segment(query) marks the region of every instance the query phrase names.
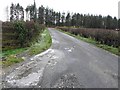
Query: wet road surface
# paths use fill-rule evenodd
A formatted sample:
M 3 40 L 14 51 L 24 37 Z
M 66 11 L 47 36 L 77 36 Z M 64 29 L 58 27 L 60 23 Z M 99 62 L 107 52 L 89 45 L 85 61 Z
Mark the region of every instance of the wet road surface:
M 117 88 L 118 86 L 118 56 L 112 54 L 85 42 L 76 39 L 70 36 L 51 28 L 49 28 L 50 33 L 52 37 L 52 44 L 51 48 L 44 52 L 35 56 L 27 58 L 25 61 L 13 67 L 3 71 L 3 87 L 8 87 L 13 88 L 17 87 L 24 88 L 32 87 L 39 88 L 89 88 Z

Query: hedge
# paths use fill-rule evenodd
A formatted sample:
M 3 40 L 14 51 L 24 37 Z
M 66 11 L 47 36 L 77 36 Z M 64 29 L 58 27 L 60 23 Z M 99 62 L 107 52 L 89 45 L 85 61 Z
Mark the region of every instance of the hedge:
M 96 40 L 97 41 L 102 44 L 105 44 L 110 46 L 117 47 L 119 46 L 119 38 L 120 36 L 118 35 L 119 31 L 104 29 L 98 29 L 84 28 L 73 28 L 59 27 L 59 29 L 61 29 L 65 31 L 69 32 L 73 34 L 82 36 L 86 38 L 91 38 Z
M 2 50 L 15 49 L 13 48 L 27 47 L 31 45 L 32 42 L 33 44 L 33 41 L 36 41 L 40 35 L 40 34 L 45 28 L 45 26 L 43 25 L 39 25 L 38 23 L 34 23 L 33 21 L 22 22 L 24 21 L 17 21 L 15 22 L 3 22 L 2 25 Z

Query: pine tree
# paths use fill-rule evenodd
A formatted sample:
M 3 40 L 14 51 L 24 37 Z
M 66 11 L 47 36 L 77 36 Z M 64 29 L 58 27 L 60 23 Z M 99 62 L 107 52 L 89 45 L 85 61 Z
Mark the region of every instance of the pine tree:
M 14 4 L 12 2 L 10 9 L 10 21 L 13 21 L 14 19 Z
M 56 16 L 56 12 L 54 11 L 52 11 L 52 23 L 53 27 L 55 24 Z
M 111 29 L 112 27 L 112 18 L 109 14 L 106 19 L 106 27 L 107 29 Z
M 37 19 L 37 11 L 36 4 L 35 0 L 34 1 L 33 10 L 34 16 L 34 20 L 36 23 Z
M 48 6 L 45 10 L 45 25 L 49 26 L 48 25 L 49 17 L 49 12 L 48 14 L 49 11 Z
M 38 20 L 40 24 L 44 24 L 44 13 L 45 9 L 42 5 L 40 8 L 39 6 L 38 13 Z
M 65 20 L 65 13 L 63 11 L 61 18 L 61 25 L 64 26 Z
M 77 22 L 77 18 L 76 14 L 77 13 L 73 14 L 71 21 L 71 25 L 73 26 L 76 26 Z
M 69 12 L 66 17 L 66 23 L 65 21 L 66 26 L 70 26 L 71 24 L 71 17 Z

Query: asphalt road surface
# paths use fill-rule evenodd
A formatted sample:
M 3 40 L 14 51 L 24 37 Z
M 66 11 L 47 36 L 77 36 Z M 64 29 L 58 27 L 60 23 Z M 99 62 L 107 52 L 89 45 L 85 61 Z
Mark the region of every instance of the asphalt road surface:
M 78 40 L 55 29 L 49 28 L 50 33 L 52 37 L 52 44 L 51 48 L 44 52 L 35 56 L 30 57 L 28 58 L 23 62 L 15 66 L 3 71 L 3 87 L 7 87 L 14 88 L 18 87 L 25 88 L 31 87 L 38 88 L 118 88 L 118 56 L 112 54 L 93 45 L 92 45 L 80 40 Z

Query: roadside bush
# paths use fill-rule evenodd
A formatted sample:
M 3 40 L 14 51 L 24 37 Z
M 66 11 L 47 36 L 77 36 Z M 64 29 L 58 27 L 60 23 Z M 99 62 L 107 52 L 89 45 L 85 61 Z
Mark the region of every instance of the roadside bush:
M 44 27 L 39 24 L 32 21 L 26 22 L 22 22 L 18 21 L 20 22 L 15 22 L 14 25 L 14 27 L 18 35 L 18 39 L 20 42 L 21 47 L 23 47 L 30 46 L 31 42 L 32 42 L 32 43 L 37 41 L 38 37 L 40 37 L 40 35 L 45 28 L 46 27 Z
M 23 47 L 26 40 L 27 32 L 26 28 L 25 30 L 24 22 L 20 22 L 18 21 L 14 23 L 14 27 L 15 31 L 18 36 L 17 40 L 18 39 L 20 43 L 21 48 L 22 47 Z
M 31 21 L 26 22 L 22 21 L 17 21 L 15 22 L 3 22 L 2 25 L 2 48 L 3 50 L 12 49 L 20 47 L 27 47 L 31 45 L 32 43 L 36 42 L 41 33 L 45 28 L 45 27 L 44 25 L 40 25 L 37 23 L 35 23 Z
M 74 29 L 76 28 L 71 28 L 59 27 L 59 29 L 61 29 L 65 31 L 69 32 L 76 35 L 79 35 L 86 38 L 91 38 L 97 41 L 102 44 L 105 44 L 111 46 L 118 47 L 119 45 L 118 44 L 119 40 L 118 42 L 119 34 L 118 36 L 119 31 L 112 30 L 102 29 L 94 29 L 82 28 L 78 28 Z

